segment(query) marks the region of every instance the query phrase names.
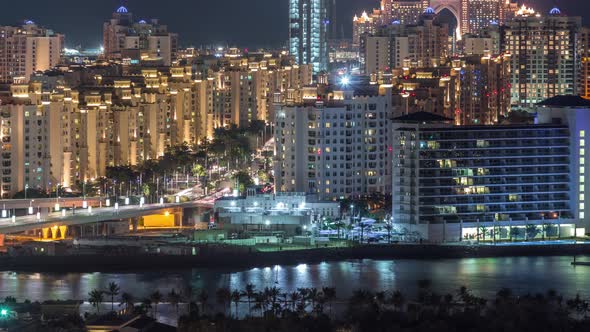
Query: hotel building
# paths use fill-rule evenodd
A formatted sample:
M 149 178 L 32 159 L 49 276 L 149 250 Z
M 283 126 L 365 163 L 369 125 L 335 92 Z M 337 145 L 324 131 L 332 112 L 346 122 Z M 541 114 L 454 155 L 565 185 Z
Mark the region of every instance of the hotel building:
M 537 107 L 537 125 L 453 126 L 447 118 L 425 113 L 418 113 L 396 118 L 393 127 L 393 219 L 400 227 L 413 232 L 419 232 L 420 237 L 434 242 L 472 240 L 499 240 L 584 236 L 590 221 L 585 212 L 587 187 L 585 168 L 588 158 L 585 136 L 589 126 L 590 103 L 579 97 L 561 96 L 547 100 Z

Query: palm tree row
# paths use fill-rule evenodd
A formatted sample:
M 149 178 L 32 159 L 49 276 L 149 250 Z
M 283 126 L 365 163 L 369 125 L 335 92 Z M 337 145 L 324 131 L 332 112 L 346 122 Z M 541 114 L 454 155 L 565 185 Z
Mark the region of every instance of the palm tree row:
M 279 287 L 267 287 L 258 292 L 253 284 L 247 284 L 244 290 L 231 290 L 228 288 L 220 288 L 216 290 L 215 295 L 216 303 L 223 309 L 223 313 L 237 318 L 240 316 L 239 309 L 239 303 L 247 304 L 248 310 L 248 316 L 253 316 L 253 313 L 258 312 L 263 316 L 270 315 L 279 316 L 288 311 L 292 312 L 318 314 L 324 313 L 327 304 L 330 314 L 332 309 L 332 303 L 336 297 L 336 290 L 332 287 L 325 287 L 320 290 L 313 288 L 299 288 L 295 291 L 291 292 L 283 292 Z M 209 296 L 205 290 L 201 290 L 197 297 L 197 299 L 201 306 L 201 312 L 205 313 L 208 306 Z M 232 313 L 232 303 L 233 305 L 233 316 Z
M 178 318 L 180 311 L 180 305 L 184 300 L 184 295 L 174 289 L 172 289 L 167 295 L 165 300 L 163 294 L 158 290 L 156 290 L 147 297 L 141 300 L 140 305 L 136 307 L 136 299 L 132 294 L 125 292 L 121 294 L 120 302 L 118 306 L 124 308 L 122 312 L 124 314 L 139 313 L 147 313 L 151 309 L 153 318 L 157 318 L 158 310 L 158 306 L 162 301 L 167 300 L 169 304 L 174 307 Z M 100 314 L 100 307 L 104 300 L 105 295 L 111 298 L 111 312 L 114 312 L 115 298 L 120 294 L 120 287 L 114 282 L 110 282 L 106 290 L 94 289 L 89 294 L 89 301 L 96 310 L 96 314 Z

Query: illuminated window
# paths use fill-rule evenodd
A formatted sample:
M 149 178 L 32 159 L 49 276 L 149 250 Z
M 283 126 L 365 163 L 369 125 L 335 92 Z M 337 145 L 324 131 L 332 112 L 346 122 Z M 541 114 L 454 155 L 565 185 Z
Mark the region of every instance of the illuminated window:
M 585 167 L 584 166 L 580 166 L 580 174 L 584 174 L 585 172 Z
M 584 210 L 585 208 L 585 203 L 584 202 L 580 202 L 579 208 L 581 209 L 579 210 Z
M 584 201 L 585 197 L 584 193 L 580 193 L 579 197 L 580 201 Z
M 580 133 L 580 138 L 584 138 L 585 136 L 585 130 L 581 130 Z
M 579 218 L 582 219 L 585 217 L 585 213 L 583 211 L 579 213 Z

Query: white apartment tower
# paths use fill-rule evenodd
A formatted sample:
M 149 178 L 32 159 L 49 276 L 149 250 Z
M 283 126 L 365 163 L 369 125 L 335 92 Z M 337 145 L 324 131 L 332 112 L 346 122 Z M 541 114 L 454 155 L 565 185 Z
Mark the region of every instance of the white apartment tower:
M 391 157 L 389 120 L 392 114 L 391 99 L 391 89 L 387 87 L 378 89 L 337 89 L 326 91 L 313 87 L 305 90 L 302 99 L 280 104 L 276 107 L 275 132 L 276 151 L 275 156 L 275 187 L 278 192 L 301 192 L 318 194 L 320 199 L 336 199 L 346 197 L 356 197 L 371 193 L 389 193 L 391 185 L 390 163 Z

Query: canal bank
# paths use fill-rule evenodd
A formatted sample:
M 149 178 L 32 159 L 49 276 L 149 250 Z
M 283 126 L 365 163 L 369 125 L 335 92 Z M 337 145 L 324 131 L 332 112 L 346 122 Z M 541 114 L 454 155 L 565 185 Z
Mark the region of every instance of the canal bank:
M 126 254 L 122 252 L 110 255 L 101 254 L 79 255 L 25 256 L 0 256 L 0 271 L 32 271 L 36 272 L 55 271 L 86 272 L 111 271 L 156 270 L 182 268 L 240 268 L 263 267 L 278 265 L 290 265 L 360 259 L 386 260 L 391 259 L 432 259 L 543 256 L 565 256 L 590 255 L 590 243 L 550 243 L 540 244 L 529 243 L 523 244 L 473 245 L 422 245 L 416 244 L 370 245 L 341 248 L 320 248 L 301 250 L 289 250 L 266 252 L 259 252 L 248 247 L 217 245 L 196 245 L 190 254 Z

